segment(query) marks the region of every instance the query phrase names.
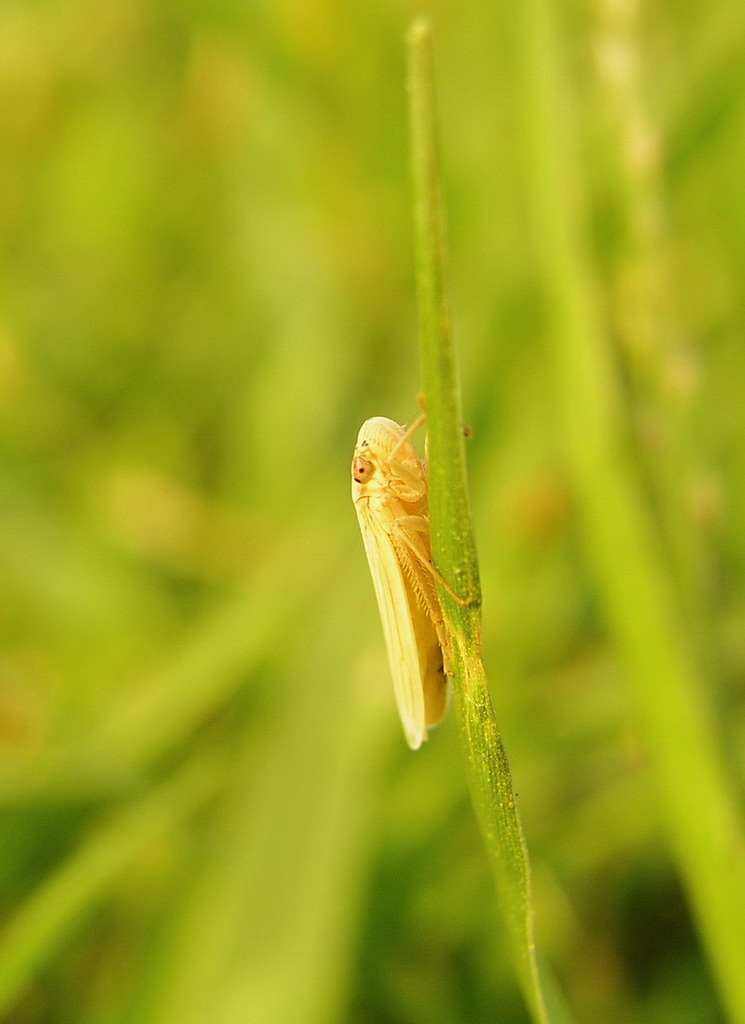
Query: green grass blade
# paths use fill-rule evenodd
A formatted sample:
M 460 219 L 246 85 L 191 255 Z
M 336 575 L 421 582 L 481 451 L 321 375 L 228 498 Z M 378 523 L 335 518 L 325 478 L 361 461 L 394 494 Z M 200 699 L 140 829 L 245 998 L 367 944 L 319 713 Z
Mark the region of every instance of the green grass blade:
M 621 397 L 621 387 L 601 323 L 577 211 L 569 199 L 581 191 L 579 178 L 568 155 L 571 141 L 565 130 L 570 104 L 562 94 L 560 76 L 553 64 L 557 47 L 548 4 L 540 2 L 514 6 L 524 42 L 524 89 L 530 146 L 527 158 L 542 282 L 549 302 L 559 404 L 569 466 L 575 481 L 588 551 L 610 628 L 627 666 L 640 724 L 645 734 L 671 844 L 724 1002 L 733 1021 L 745 1022 L 745 842 L 705 694 L 705 683 L 685 623 L 685 600 L 676 587 L 670 544 L 646 502 L 641 473 L 628 442 L 630 432 Z
M 340 650 L 348 667 L 354 660 L 351 636 L 336 645 L 331 607 L 347 608 L 354 599 L 354 579 L 339 578 L 333 595 L 317 610 L 303 650 L 289 652 L 287 671 L 303 682 L 278 707 L 263 732 L 252 729 L 231 767 L 231 777 L 209 823 L 191 887 L 185 890 L 166 934 L 137 1020 L 143 1024 L 199 1024 L 210 1019 L 225 1024 L 278 1024 L 298 1020 L 311 1024 L 345 1020 L 349 981 L 356 950 L 359 904 L 369 868 L 371 823 L 386 744 L 380 742 L 389 723 L 387 704 L 371 705 L 360 693 L 360 678 L 367 682 L 366 669 L 348 671 L 348 686 L 339 688 L 334 662 Z
M 454 700 L 460 735 L 465 752 L 468 781 L 477 817 L 483 834 L 523 994 L 536 1023 L 564 1019 L 538 966 L 534 937 L 529 864 L 506 753 L 498 731 L 481 654 L 481 623 L 479 573 L 468 496 L 460 401 L 445 284 L 444 235 L 436 141 L 431 28 L 425 21 L 417 21 L 409 32 L 411 128 L 416 216 L 416 248 L 422 367 L 428 419 L 430 498 L 433 552 L 438 567 L 465 604 L 457 602 L 440 586 L 439 591 L 454 646 Z
M 111 815 L 41 884 L 5 925 L 0 946 L 0 1015 L 11 1009 L 35 975 L 59 950 L 81 924 L 91 915 L 114 886 L 119 876 L 144 848 L 195 811 L 218 787 L 223 767 L 221 759 L 212 756 L 194 760 L 173 778 L 160 785 L 157 789 Z

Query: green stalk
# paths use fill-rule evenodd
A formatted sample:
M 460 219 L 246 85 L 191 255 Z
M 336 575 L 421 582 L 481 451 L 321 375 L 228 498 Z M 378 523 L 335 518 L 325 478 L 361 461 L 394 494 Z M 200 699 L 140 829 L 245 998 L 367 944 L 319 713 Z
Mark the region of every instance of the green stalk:
M 202 755 L 153 791 L 112 813 L 107 820 L 97 825 L 76 850 L 42 882 L 16 913 L 6 921 L 0 943 L 0 1016 L 11 1010 L 40 969 L 94 912 L 106 897 L 115 881 L 147 846 L 189 817 L 218 790 L 223 764 L 213 755 Z
M 539 0 L 512 4 L 516 36 L 522 40 L 523 91 L 528 138 L 527 166 L 542 283 L 548 300 L 560 415 L 563 425 L 569 467 L 574 477 L 589 556 L 611 631 L 626 663 L 641 728 L 644 732 L 672 848 L 724 1003 L 733 1022 L 745 1023 L 745 841 L 705 693 L 706 684 L 685 624 L 685 601 L 676 585 L 672 546 L 646 500 L 642 476 L 627 439 L 631 434 L 622 401 L 620 384 L 598 311 L 578 214 L 571 200 L 581 191 L 579 177 L 568 155 L 572 143 L 565 129 L 571 107 L 561 92 L 561 78 L 553 64 L 557 46 L 549 3 Z
M 422 370 L 428 422 L 430 507 L 434 561 L 460 599 L 456 600 L 441 586 L 437 587 L 453 643 L 454 667 L 454 702 L 472 800 L 485 843 L 521 987 L 534 1020 L 540 1024 L 563 1019 L 562 1011 L 538 965 L 535 946 L 529 864 L 507 756 L 497 727 L 481 652 L 481 600 L 477 557 L 468 498 L 460 399 L 445 282 L 444 229 L 436 139 L 432 39 L 428 22 L 418 19 L 409 32 L 409 80 L 413 174 L 416 214 L 416 257 Z

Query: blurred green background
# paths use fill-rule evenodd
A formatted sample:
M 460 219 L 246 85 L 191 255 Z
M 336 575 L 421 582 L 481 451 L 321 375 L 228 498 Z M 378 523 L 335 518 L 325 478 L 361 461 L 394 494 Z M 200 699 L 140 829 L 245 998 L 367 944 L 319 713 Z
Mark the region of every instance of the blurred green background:
M 400 734 L 372 590 L 349 493 L 349 459 L 359 424 L 373 414 L 408 420 L 416 410 L 417 363 L 403 33 L 417 7 L 388 0 L 194 0 L 5 0 L 0 9 L 0 895 L 0 1017 L 14 1024 L 238 1024 L 526 1022 L 467 794 L 452 719 L 414 756 Z M 533 864 L 538 937 L 581 1021 L 711 1023 L 723 1018 L 668 850 L 628 685 L 597 600 L 563 461 L 532 252 L 526 240 L 526 176 L 520 143 L 525 101 L 515 83 L 508 7 L 433 2 L 452 281 L 484 595 L 486 658 Z M 629 386 L 641 443 L 675 436 L 707 630 L 703 641 L 725 757 L 734 777 L 743 778 L 745 635 L 745 477 L 743 463 L 745 289 L 745 11 L 736 0 L 649 3 L 635 18 L 631 2 L 560 2 L 560 61 L 571 93 L 594 282 L 609 334 L 623 351 L 627 308 L 652 310 L 649 337 L 664 344 L 662 385 L 645 393 L 645 354 L 629 348 Z M 640 221 L 629 214 L 628 188 L 645 197 Z

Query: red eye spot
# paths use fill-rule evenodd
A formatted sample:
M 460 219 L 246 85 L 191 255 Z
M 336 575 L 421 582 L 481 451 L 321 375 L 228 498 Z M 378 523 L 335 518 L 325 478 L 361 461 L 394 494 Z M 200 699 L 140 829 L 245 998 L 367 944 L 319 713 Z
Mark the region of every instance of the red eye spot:
M 352 473 L 355 482 L 361 483 L 367 481 L 372 474 L 373 468 L 371 463 L 358 456 L 353 460 Z

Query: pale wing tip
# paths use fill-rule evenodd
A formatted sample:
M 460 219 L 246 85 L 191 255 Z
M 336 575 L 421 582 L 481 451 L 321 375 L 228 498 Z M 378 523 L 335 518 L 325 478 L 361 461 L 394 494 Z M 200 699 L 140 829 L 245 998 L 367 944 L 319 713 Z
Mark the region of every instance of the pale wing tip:
M 402 725 L 407 744 L 411 750 L 418 750 L 429 737 L 429 730 L 439 725 L 446 716 L 450 706 L 452 693 L 450 677 L 444 677 L 444 686 L 438 700 L 438 707 L 433 708 L 430 696 L 427 700 L 426 717 L 425 722 L 419 723 L 401 713 Z
M 419 727 L 413 723 L 402 721 L 404 733 L 407 744 L 412 751 L 417 751 L 428 738 L 427 729 Z

